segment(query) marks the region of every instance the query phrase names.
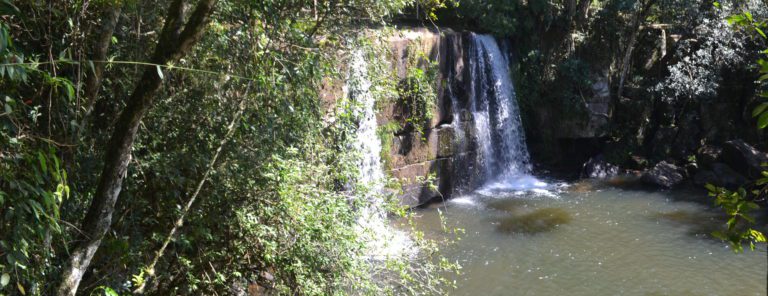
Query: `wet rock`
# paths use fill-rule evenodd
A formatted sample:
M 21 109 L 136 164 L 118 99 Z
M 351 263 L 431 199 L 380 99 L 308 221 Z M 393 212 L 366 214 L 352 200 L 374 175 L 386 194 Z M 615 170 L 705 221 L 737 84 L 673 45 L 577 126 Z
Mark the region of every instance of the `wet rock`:
M 648 160 L 645 157 L 637 155 L 632 155 L 629 159 L 627 163 L 628 168 L 630 169 L 637 170 L 641 170 L 647 168 L 649 164 Z
M 765 168 L 761 165 L 764 163 L 768 163 L 768 154 L 759 151 L 742 140 L 732 140 L 724 143 L 721 158 L 723 162 L 744 176 L 754 179 L 761 177 L 761 173 Z
M 462 109 L 460 112 L 460 121 L 463 122 L 468 122 L 472 121 L 472 113 L 465 109 Z
M 680 168 L 672 164 L 662 161 L 649 170 L 644 173 L 641 178 L 642 182 L 646 184 L 666 188 L 671 188 L 683 182 L 685 180 Z
M 719 185 L 722 186 L 734 188 L 744 185 L 748 182 L 747 178 L 737 172 L 727 165 L 721 163 L 717 163 L 712 165 L 712 169 L 715 174 L 719 180 Z
M 560 225 L 569 223 L 572 219 L 568 212 L 559 208 L 543 208 L 524 215 L 517 216 L 513 216 L 502 219 L 497 227 L 497 230 L 504 233 L 515 234 L 534 234 L 552 231 Z
M 711 184 L 722 187 L 735 188 L 742 186 L 748 183 L 748 179 L 731 168 L 729 166 L 722 163 L 716 163 L 711 165 L 712 169 L 698 172 L 694 177 L 694 183 L 702 186 L 707 184 Z
M 390 172 L 393 177 L 399 179 L 402 184 L 402 193 L 399 198 L 402 205 L 412 207 L 423 204 L 437 197 L 448 199 L 453 187 L 453 168 L 451 159 L 447 158 L 442 158 L 434 160 L 427 161 L 420 163 L 414 164 L 391 170 Z M 430 174 L 438 178 L 429 180 L 427 179 Z
M 568 191 L 570 192 L 579 193 L 585 193 L 589 192 L 594 191 L 595 187 L 595 183 L 588 181 L 580 181 L 582 182 L 575 183 L 568 187 Z
M 653 136 L 652 143 L 650 158 L 653 160 L 661 160 L 666 159 L 672 154 L 673 144 L 675 140 L 675 137 L 678 133 L 678 129 L 675 127 L 660 127 Z
M 722 153 L 722 148 L 720 147 L 709 145 L 704 145 L 697 150 L 697 163 L 703 166 L 708 167 L 717 162 L 720 157 Z
M 717 185 L 719 181 L 717 176 L 713 171 L 709 170 L 698 171 L 694 176 L 693 181 L 695 185 L 703 186 L 707 184 L 710 184 Z
M 699 170 L 699 165 L 696 163 L 689 163 L 685 164 L 682 171 L 684 174 L 684 178 L 688 179 L 695 175 Z
M 617 176 L 620 170 L 618 166 L 612 164 L 605 160 L 605 158 L 602 154 L 591 158 L 584 164 L 583 169 L 581 175 L 582 178 L 594 178 L 603 179 Z
M 455 135 L 454 128 L 449 125 L 444 125 L 439 128 L 435 130 L 437 134 L 437 147 L 436 156 L 439 158 L 451 157 L 454 152 L 454 143 Z

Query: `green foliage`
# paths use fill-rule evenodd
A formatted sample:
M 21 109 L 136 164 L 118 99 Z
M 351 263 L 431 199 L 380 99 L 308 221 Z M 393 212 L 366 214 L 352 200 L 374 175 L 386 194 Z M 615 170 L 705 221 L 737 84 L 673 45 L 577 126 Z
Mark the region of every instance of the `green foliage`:
M 414 4 L 420 12 L 424 13 L 424 18 L 433 21 L 438 19 L 437 11 L 441 9 L 445 9 L 449 7 L 458 7 L 460 2 L 457 0 L 416 0 Z
M 391 169 L 392 160 L 391 159 L 392 147 L 395 135 L 395 134 L 401 130 L 401 127 L 399 123 L 395 121 L 391 121 L 386 124 L 379 126 L 377 130 L 377 135 L 379 138 L 381 146 L 380 158 L 384 166 L 387 170 Z
M 148 283 L 150 295 L 225 294 L 235 287 L 261 286 L 275 293 L 295 295 L 392 294 L 404 284 L 411 294 L 442 290 L 441 272 L 452 265 L 432 261 L 434 250 L 425 251 L 421 259 L 393 258 L 384 262 L 368 261 L 364 255 L 364 239 L 356 228 L 360 209 L 376 199 L 391 200 L 391 196 L 369 197 L 365 192 L 348 188 L 357 179 L 358 157 L 349 147 L 355 124 L 353 116 L 344 110 L 329 109 L 318 98 L 324 81 L 341 81 L 344 76 L 338 53 L 355 47 L 348 41 L 359 35 L 359 28 L 380 24 L 412 3 L 404 0 L 380 1 L 219 1 L 206 33 L 189 55 L 174 65 L 155 65 L 147 62 L 164 17 L 165 9 L 139 9 L 144 6 L 167 7 L 170 1 L 91 1 L 87 7 L 80 1 L 41 2 L 0 0 L 0 205 L 0 294 L 52 295 L 69 247 L 92 198 L 111 128 L 142 71 L 147 68 L 160 74 L 164 82 L 156 104 L 142 121 L 112 226 L 80 287 L 84 295 L 114 295 L 128 293 L 148 277 L 146 267 L 203 174 L 238 103 L 245 101 L 245 110 L 233 136 L 183 226 L 154 270 L 156 281 Z M 119 3 L 124 8 L 116 34 L 106 39 L 111 47 L 107 62 L 88 59 L 104 11 Z M 91 113 L 83 92 L 85 80 L 101 62 L 106 64 L 102 85 Z M 393 100 L 398 97 L 395 79 L 374 80 L 376 100 Z M 382 63 L 374 70 L 392 76 L 391 69 Z M 403 216 L 408 212 L 397 205 L 386 209 Z M 428 72 L 414 80 L 422 88 Z M 443 5 L 444 1 L 429 1 L 430 5 Z M 375 60 L 384 56 L 370 53 Z
M 754 184 L 759 188 L 750 192 L 742 188 L 732 192 L 723 188 L 717 188 L 711 185 L 707 185 L 710 195 L 715 197 L 715 204 L 723 208 L 729 218 L 727 222 L 728 229 L 726 233 L 718 232 L 712 235 L 730 243 L 734 247 L 734 251 L 739 252 L 743 251 L 742 244 L 745 242 L 749 243 L 750 249 L 755 250 L 755 243 L 766 242 L 764 234 L 750 227 L 756 222 L 748 213 L 761 208 L 751 200 L 756 197 L 765 196 L 768 186 L 768 171 L 763 171 L 763 177 Z M 768 40 L 764 30 L 768 27 L 768 23 L 763 20 L 756 20 L 749 11 L 744 10 L 727 18 L 728 23 L 736 28 L 744 29 L 755 33 L 764 40 Z M 753 109 L 752 116 L 757 119 L 757 128 L 762 129 L 768 127 L 768 102 L 764 102 L 768 97 L 768 93 L 762 92 L 758 95 L 763 101 Z M 758 82 L 763 88 L 768 80 L 768 61 L 762 58 L 756 62 L 759 73 Z M 744 229 L 737 229 L 736 225 L 742 220 L 749 226 Z M 764 55 L 768 54 L 768 48 L 760 53 Z M 720 8 L 720 3 L 715 2 L 715 7 Z
M 53 247 L 59 243 L 53 239 L 58 238 L 62 231 L 60 224 L 62 204 L 70 197 L 70 183 L 63 157 L 62 145 L 52 139 L 50 135 L 56 131 L 50 128 L 52 121 L 67 117 L 42 117 L 48 111 L 41 105 L 45 102 L 32 94 L 29 89 L 39 89 L 39 94 L 47 96 L 47 101 L 54 107 L 70 108 L 74 94 L 73 84 L 66 78 L 58 77 L 37 69 L 38 65 L 33 62 L 20 51 L 12 28 L 14 24 L 7 21 L 20 16 L 20 10 L 9 1 L 0 1 L 0 56 L 0 127 L 0 253 L 2 260 L 0 271 L 2 275 L 0 291 L 15 290 L 19 293 L 26 294 L 26 287 L 32 287 L 33 294 L 38 285 L 45 283 L 46 277 L 54 269 L 49 263 L 55 254 Z M 40 127 L 48 125 L 47 132 Z M 9 282 L 16 283 L 12 287 Z
M 404 106 L 407 118 L 405 120 L 406 124 L 410 124 L 418 134 L 424 134 L 424 129 L 432 128 L 429 126 L 431 119 L 435 116 L 434 111 L 436 107 L 437 94 L 434 89 L 437 79 L 437 63 L 428 60 L 423 51 L 418 51 L 417 54 L 409 56 L 409 60 L 406 77 L 402 80 L 398 86 L 398 91 L 400 99 L 400 104 Z M 421 65 L 426 64 L 426 66 Z
M 727 227 L 727 232 L 714 232 L 713 236 L 729 242 L 732 246 L 735 252 L 739 252 L 743 251 L 742 244 L 747 242 L 753 251 L 756 243 L 766 242 L 765 236 L 760 232 L 748 226 L 742 229 L 736 227 L 741 223 L 748 225 L 754 225 L 755 219 L 751 216 L 751 212 L 760 209 L 759 205 L 749 200 L 747 191 L 742 188 L 735 191 L 731 191 L 724 188 L 720 188 L 709 184 L 706 186 L 710 196 L 715 198 L 715 204 L 723 209 L 729 217 L 726 223 Z
M 498 35 L 507 36 L 521 33 L 534 25 L 530 17 L 528 7 L 533 8 L 529 11 L 540 11 L 549 5 L 546 1 L 536 0 L 527 3 L 520 1 L 498 0 L 485 1 L 477 0 L 470 0 L 468 1 L 461 1 L 461 4 L 454 9 L 459 18 L 467 22 L 478 26 L 480 30 L 489 31 Z

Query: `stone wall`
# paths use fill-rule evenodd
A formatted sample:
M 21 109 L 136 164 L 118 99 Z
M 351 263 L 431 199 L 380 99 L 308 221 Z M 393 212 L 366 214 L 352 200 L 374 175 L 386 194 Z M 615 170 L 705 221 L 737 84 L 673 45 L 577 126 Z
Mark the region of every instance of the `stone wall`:
M 409 126 L 403 106 L 396 101 L 383 107 L 377 118 L 380 127 L 395 121 L 400 128 L 394 132 L 387 165 L 391 176 L 400 179 L 403 185 L 402 203 L 411 206 L 419 205 L 435 198 L 449 198 L 454 189 L 452 178 L 454 174 L 453 161 L 454 133 L 450 98 L 446 94 L 446 59 L 451 50 L 446 45 L 446 40 L 457 33 L 450 31 L 437 32 L 423 28 L 400 31 L 388 40 L 393 54 L 391 63 L 394 72 L 399 80 L 407 79 L 408 67 L 428 67 L 426 62 L 413 63 L 414 58 L 423 55 L 438 63 L 439 71 L 433 87 L 437 96 L 433 118 L 425 126 L 421 127 L 422 133 Z

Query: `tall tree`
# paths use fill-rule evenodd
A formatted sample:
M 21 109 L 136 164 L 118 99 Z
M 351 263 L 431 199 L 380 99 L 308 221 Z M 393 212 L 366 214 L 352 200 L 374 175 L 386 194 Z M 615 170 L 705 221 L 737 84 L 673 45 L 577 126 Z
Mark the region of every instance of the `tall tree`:
M 141 120 L 153 104 L 155 95 L 161 85 L 162 80 L 160 68 L 148 67 L 143 73 L 119 118 L 115 125 L 105 154 L 104 165 L 94 197 L 82 224 L 82 232 L 62 274 L 62 278 L 58 290 L 58 295 L 75 295 L 81 280 L 100 244 L 104 236 L 110 228 L 115 207 L 131 157 L 131 151 Z M 188 53 L 201 37 L 217 2 L 216 0 L 199 0 L 185 24 L 185 0 L 173 0 L 169 7 L 162 32 L 156 46 L 151 63 L 161 65 L 176 62 Z

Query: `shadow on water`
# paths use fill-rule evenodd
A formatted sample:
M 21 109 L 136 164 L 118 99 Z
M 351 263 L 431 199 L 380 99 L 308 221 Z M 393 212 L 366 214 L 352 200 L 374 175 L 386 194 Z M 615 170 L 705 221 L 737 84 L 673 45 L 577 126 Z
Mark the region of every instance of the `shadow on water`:
M 500 219 L 497 227 L 497 231 L 509 234 L 534 234 L 552 231 L 556 229 L 560 225 L 569 223 L 572 219 L 568 212 L 559 208 L 542 208 L 526 214 L 520 215 L 513 215 Z
M 693 236 L 701 238 L 704 237 L 714 239 L 716 239 L 710 234 L 715 231 L 721 231 L 725 229 L 723 226 L 727 219 L 724 215 L 713 213 L 708 211 L 704 212 L 695 212 L 683 210 L 675 210 L 677 211 L 655 213 L 650 216 L 651 219 L 664 223 L 668 223 L 674 225 L 688 228 L 687 233 Z

